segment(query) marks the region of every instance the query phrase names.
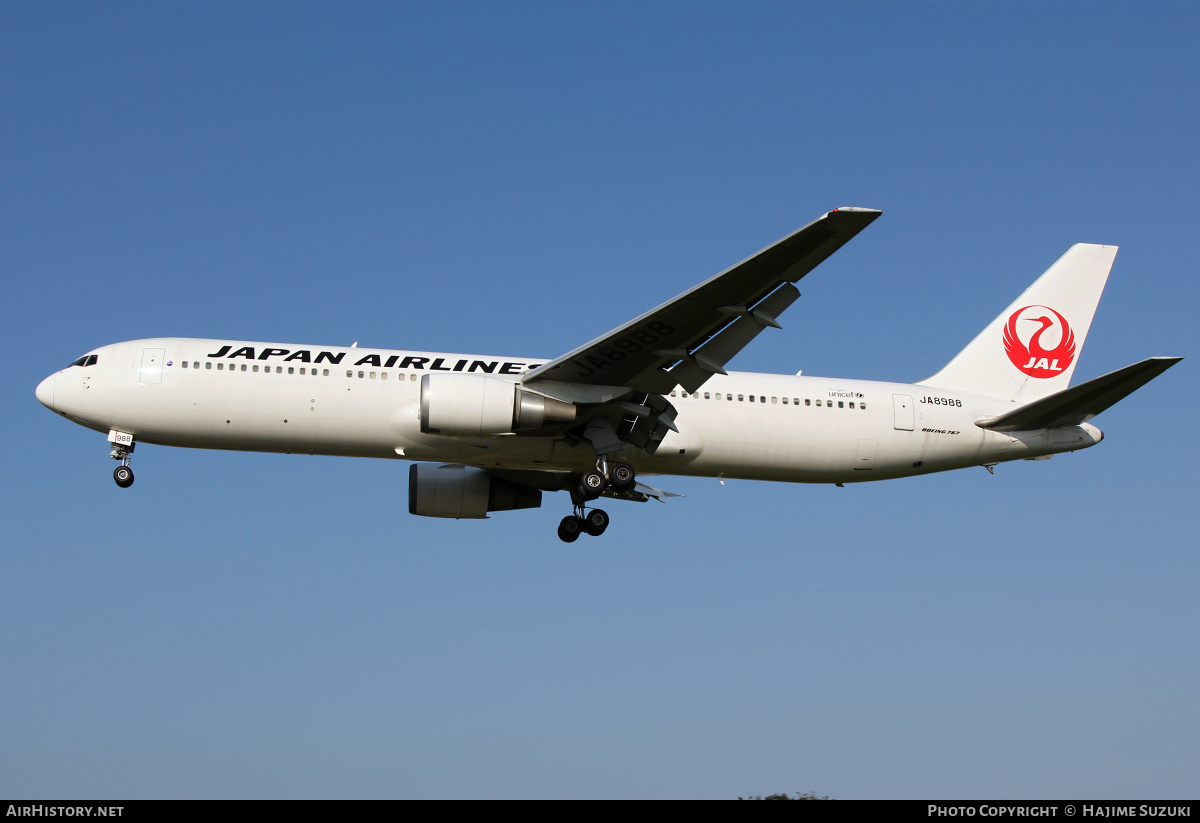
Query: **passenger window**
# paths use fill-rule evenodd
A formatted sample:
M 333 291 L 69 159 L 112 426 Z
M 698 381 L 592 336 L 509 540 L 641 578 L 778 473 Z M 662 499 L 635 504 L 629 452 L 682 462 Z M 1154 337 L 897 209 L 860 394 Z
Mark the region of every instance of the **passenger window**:
M 677 396 L 677 395 L 676 391 L 671 391 L 669 396 L 673 397 Z
M 210 370 L 212 368 L 212 364 L 211 361 L 206 361 L 205 366 L 206 370 Z
M 193 361 L 193 368 L 195 369 L 199 369 L 200 365 L 198 361 Z
M 293 367 L 288 367 L 288 372 L 286 372 L 290 375 L 295 374 L 295 368 Z
M 771 402 L 772 404 L 776 404 L 777 402 L 777 398 L 773 396 L 771 398 Z
M 864 410 L 867 408 L 866 407 L 865 403 L 860 403 L 860 410 Z
M 220 362 L 217 365 L 217 369 L 219 370 L 223 370 L 224 364 Z
M 760 402 L 762 403 L 766 403 L 766 397 L 764 396 L 760 396 Z
M 324 368 L 322 372 L 323 376 L 329 376 L 329 370 Z M 313 375 L 317 374 L 315 368 L 312 372 Z
M 751 395 L 749 397 L 749 402 L 755 402 L 755 396 Z
M 418 376 L 414 373 L 409 376 L 410 381 L 416 381 Z
M 806 398 L 804 402 L 805 406 L 811 406 L 811 400 L 807 398 Z
M 243 372 L 247 371 L 247 367 L 246 364 L 242 364 L 240 368 Z M 255 370 L 257 370 L 257 367 L 255 367 Z
M 369 378 L 372 379 L 376 379 L 377 375 L 377 373 L 372 371 L 371 373 L 370 371 Z
M 738 401 L 741 402 L 744 400 L 744 396 L 740 394 L 738 396 Z
M 358 374 L 358 378 L 361 379 L 364 377 L 364 373 L 363 371 L 359 371 Z
M 782 403 L 785 405 L 787 405 L 789 401 L 788 402 L 788 398 L 784 397 L 783 399 L 782 397 Z
M 353 372 L 349 370 L 346 372 L 346 376 L 349 378 L 353 377 Z
M 259 367 L 256 363 L 252 368 L 252 371 L 256 373 L 259 371 Z M 243 365 L 243 371 L 245 367 Z
M 821 399 L 817 399 L 816 401 L 816 405 L 817 407 L 821 407 L 822 405 L 822 401 Z
M 182 361 L 181 364 L 182 368 L 186 369 L 187 367 L 188 369 L 188 361 Z
M 704 395 L 704 399 L 709 400 L 707 399 L 711 399 L 711 396 L 709 392 L 705 392 Z
M 849 408 L 852 409 L 856 408 L 855 407 L 855 403 L 854 402 L 850 402 L 849 404 Z
M 388 376 L 386 372 L 380 373 L 380 377 L 382 380 L 386 380 Z
M 281 374 L 282 372 L 282 368 L 281 366 L 277 366 L 275 370 L 277 374 Z

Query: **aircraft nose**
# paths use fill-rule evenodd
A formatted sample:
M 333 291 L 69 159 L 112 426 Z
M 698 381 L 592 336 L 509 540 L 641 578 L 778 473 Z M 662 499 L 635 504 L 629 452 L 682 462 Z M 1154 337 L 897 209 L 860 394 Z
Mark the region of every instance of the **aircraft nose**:
M 35 391 L 38 401 L 48 408 L 54 411 L 54 391 L 57 374 L 53 374 L 40 382 Z

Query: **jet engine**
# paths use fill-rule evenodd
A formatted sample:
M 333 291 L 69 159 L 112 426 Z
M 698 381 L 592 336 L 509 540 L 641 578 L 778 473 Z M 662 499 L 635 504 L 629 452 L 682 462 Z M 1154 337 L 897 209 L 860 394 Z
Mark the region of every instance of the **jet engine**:
M 422 376 L 420 404 L 421 431 L 425 433 L 471 437 L 507 434 L 573 422 L 576 416 L 576 406 L 522 390 L 512 381 L 480 374 L 427 374 Z
M 527 487 L 495 477 L 489 471 L 464 465 L 416 463 L 410 467 L 409 484 L 409 510 L 411 514 L 433 517 L 464 519 L 484 519 L 488 512 L 541 507 L 541 489 Z

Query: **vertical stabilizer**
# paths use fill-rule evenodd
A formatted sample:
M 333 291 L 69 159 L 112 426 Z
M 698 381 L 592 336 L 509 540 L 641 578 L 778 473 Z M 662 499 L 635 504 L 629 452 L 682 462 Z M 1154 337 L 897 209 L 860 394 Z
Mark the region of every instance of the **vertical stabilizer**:
M 939 372 L 918 384 L 998 397 L 1017 403 L 1027 403 L 1068 388 L 1102 292 L 1117 252 L 1116 246 L 1077 243 Z

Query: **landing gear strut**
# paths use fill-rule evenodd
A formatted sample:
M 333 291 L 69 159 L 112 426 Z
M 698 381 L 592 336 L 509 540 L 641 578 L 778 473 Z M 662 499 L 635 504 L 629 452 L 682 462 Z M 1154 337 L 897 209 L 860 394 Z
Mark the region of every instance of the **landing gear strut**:
M 129 488 L 134 482 L 134 474 L 129 465 L 130 461 L 130 454 L 134 451 L 136 444 L 131 435 L 114 432 L 110 433 L 109 440 L 112 445 L 110 453 L 111 458 L 121 461 L 120 465 L 114 470 L 113 476 L 116 483 L 120 488 Z

